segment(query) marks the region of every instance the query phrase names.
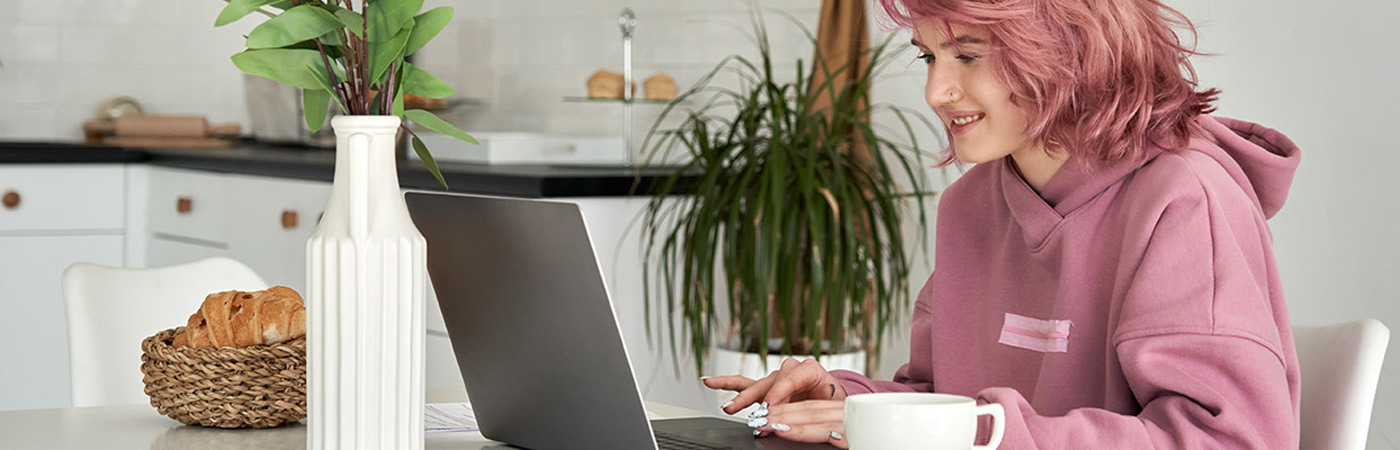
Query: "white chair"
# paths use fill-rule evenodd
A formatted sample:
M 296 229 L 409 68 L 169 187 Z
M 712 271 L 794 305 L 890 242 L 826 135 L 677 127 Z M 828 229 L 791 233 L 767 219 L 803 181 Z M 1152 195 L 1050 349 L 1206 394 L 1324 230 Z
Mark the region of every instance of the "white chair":
M 1323 326 L 1293 326 L 1293 333 L 1301 370 L 1301 450 L 1360 450 L 1365 448 L 1378 381 L 1389 338 L 1389 330 L 1376 319 L 1364 319 L 1359 321 Z
M 161 330 L 184 325 L 208 294 L 227 290 L 258 290 L 267 288 L 266 283 L 246 265 L 228 258 L 216 257 L 174 266 L 145 269 L 123 269 L 84 263 L 72 264 L 63 274 L 62 283 L 67 313 L 72 399 L 74 407 L 148 403 L 140 371 L 141 341 Z

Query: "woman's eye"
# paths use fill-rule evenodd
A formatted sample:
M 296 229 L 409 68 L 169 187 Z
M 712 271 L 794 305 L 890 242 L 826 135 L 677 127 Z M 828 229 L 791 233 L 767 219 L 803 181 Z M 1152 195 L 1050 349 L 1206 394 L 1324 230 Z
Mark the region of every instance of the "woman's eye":
M 920 53 L 915 59 L 923 60 L 926 64 L 932 64 L 936 57 L 932 54 L 924 53 Z
M 964 63 L 970 63 L 976 61 L 979 57 L 961 54 L 955 58 Z

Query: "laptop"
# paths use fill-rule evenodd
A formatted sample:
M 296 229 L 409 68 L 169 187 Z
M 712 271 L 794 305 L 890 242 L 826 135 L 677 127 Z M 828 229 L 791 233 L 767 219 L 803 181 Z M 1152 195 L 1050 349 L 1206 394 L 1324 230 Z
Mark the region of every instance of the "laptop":
M 648 420 L 605 283 L 580 209 L 573 203 L 410 191 L 406 196 L 409 211 L 428 244 L 428 270 L 481 433 L 489 439 L 534 450 L 577 449 L 831 449 L 829 445 L 791 442 L 775 437 L 756 439 L 747 424 L 718 417 Z

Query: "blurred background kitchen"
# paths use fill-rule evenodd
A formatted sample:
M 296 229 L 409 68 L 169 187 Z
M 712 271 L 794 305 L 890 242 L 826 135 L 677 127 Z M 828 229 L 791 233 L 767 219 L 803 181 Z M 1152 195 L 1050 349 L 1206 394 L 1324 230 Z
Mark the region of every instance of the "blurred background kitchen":
M 1299 0 L 1169 0 L 1197 23 L 1202 50 L 1216 55 L 1194 60 L 1203 85 L 1223 89 L 1218 114 L 1255 121 L 1287 133 L 1305 154 L 1286 207 L 1271 221 L 1279 266 L 1295 324 L 1321 324 L 1372 317 L 1400 330 L 1400 202 L 1393 172 L 1400 166 L 1392 125 L 1400 111 L 1400 29 L 1400 3 L 1368 0 L 1338 0 L 1324 4 Z M 725 55 L 755 53 L 745 34 L 750 29 L 746 2 L 735 0 L 692 1 L 668 0 L 428 0 L 428 6 L 455 5 L 455 20 L 415 60 L 457 90 L 444 117 L 467 131 L 521 131 L 621 135 L 623 111 L 617 104 L 569 103 L 563 97 L 585 95 L 585 81 L 597 68 L 621 72 L 622 52 L 617 16 L 624 7 L 636 11 L 633 68 L 637 81 L 664 71 L 684 90 Z M 228 59 L 241 48 L 241 37 L 262 20 L 249 18 L 219 30 L 211 25 L 224 3 L 217 0 L 0 0 L 0 140 L 81 141 L 83 122 L 96 117 L 98 104 L 116 95 L 136 98 L 149 113 L 206 115 L 214 123 L 239 123 L 250 129 L 242 75 Z M 776 62 L 810 58 L 811 46 L 779 10 L 814 30 L 821 6 L 818 0 L 758 0 L 767 15 Z M 1369 449 L 1400 449 L 1400 430 L 1383 425 L 1400 423 L 1400 349 L 1392 345 L 1376 403 Z M 875 100 L 924 109 L 922 96 L 923 68 L 906 47 L 890 72 L 875 84 Z M 641 136 L 663 107 L 635 104 L 633 122 Z M 899 338 L 888 348 L 880 376 L 889 377 L 907 350 Z M 941 186 L 957 176 L 957 169 L 933 173 Z M 881 36 L 891 32 L 876 22 L 871 32 Z

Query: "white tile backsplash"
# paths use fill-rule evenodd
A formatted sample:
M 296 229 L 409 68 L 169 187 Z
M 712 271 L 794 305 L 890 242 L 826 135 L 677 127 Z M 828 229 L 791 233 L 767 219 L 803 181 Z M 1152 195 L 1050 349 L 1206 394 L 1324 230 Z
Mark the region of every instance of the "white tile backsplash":
M 45 89 L 44 81 L 52 79 L 56 74 L 57 70 L 24 66 L 7 66 L 0 70 L 0 102 L 12 104 L 35 104 L 49 102 L 52 94 Z M 0 136 L 4 136 L 3 130 L 8 127 L 0 126 Z M 17 108 L 0 108 L 0 110 L 11 110 Z
M 20 20 L 27 22 L 80 23 L 136 26 L 157 24 L 166 25 L 180 25 L 181 4 L 201 2 L 206 0 L 105 0 L 101 1 L 85 0 L 20 0 L 19 13 Z
M 638 82 L 662 70 L 672 76 L 684 90 L 724 56 L 735 53 L 754 54 L 746 0 L 683 1 L 667 0 L 427 0 L 425 7 L 454 6 L 454 21 L 415 58 L 417 63 L 453 86 L 458 95 L 481 103 L 442 114 L 472 131 L 621 132 L 622 108 L 616 104 L 568 104 L 562 97 L 586 95 L 586 78 L 599 68 L 622 71 L 621 33 L 615 20 L 624 6 L 635 10 L 638 22 L 633 44 L 633 68 Z M 95 115 L 96 105 L 115 95 L 133 96 L 152 113 L 205 114 L 212 121 L 247 123 L 241 76 L 228 57 L 242 49 L 242 36 L 267 19 L 256 14 L 219 29 L 212 24 L 226 2 L 213 0 L 0 0 L 0 43 L 0 110 L 44 110 L 35 114 L 11 113 L 0 117 L 0 139 L 42 137 L 68 140 L 81 139 L 81 123 Z M 777 58 L 789 73 L 793 58 L 810 59 L 810 45 L 789 22 L 770 10 L 768 20 Z M 762 10 L 784 9 L 814 28 L 821 4 L 816 0 L 757 0 Z M 634 106 L 634 135 L 638 142 L 662 107 Z
M 15 24 L 0 27 L 0 59 L 7 67 L 22 66 L 31 63 L 51 63 L 59 60 L 59 47 L 58 43 L 59 27 L 54 25 L 40 25 Z
M 48 140 L 55 135 L 54 124 L 57 107 L 45 104 L 25 104 L 14 107 L 0 108 L 0 136 L 13 140 Z

